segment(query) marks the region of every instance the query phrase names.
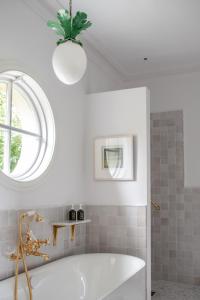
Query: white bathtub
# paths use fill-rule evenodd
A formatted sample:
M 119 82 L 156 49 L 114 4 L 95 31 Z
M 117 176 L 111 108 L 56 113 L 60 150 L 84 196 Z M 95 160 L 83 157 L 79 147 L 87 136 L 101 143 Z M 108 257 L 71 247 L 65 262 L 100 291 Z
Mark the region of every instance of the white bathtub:
M 103 300 L 145 300 L 145 262 L 136 257 L 118 254 L 100 254 L 86 254 L 67 257 L 30 271 L 32 288 L 33 288 L 33 300 Z M 0 282 L 0 300 L 13 300 L 14 278 L 10 278 Z M 24 274 L 21 274 L 19 280 L 19 300 L 29 300 L 28 293 L 26 286 L 26 282 Z

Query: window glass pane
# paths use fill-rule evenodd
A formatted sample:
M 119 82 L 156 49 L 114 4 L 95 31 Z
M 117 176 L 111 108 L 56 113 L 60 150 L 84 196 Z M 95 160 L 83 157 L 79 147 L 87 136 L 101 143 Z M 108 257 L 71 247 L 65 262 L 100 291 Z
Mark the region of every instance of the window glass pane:
M 39 152 L 40 146 L 40 138 L 31 136 L 12 131 L 11 133 L 11 137 L 10 158 L 10 165 L 11 173 L 12 177 L 16 177 L 20 176 L 29 171 L 29 170 L 33 165 L 37 158 Z
M 39 124 L 36 112 L 35 111 L 34 107 L 30 100 L 22 90 L 20 90 L 14 83 L 13 87 L 12 108 L 12 126 L 18 128 L 31 132 L 35 133 L 40 134 Z
M 2 82 L 0 82 L 0 123 L 5 124 L 6 122 L 6 113 L 7 97 L 7 84 Z
M 4 155 L 5 147 L 4 149 L 5 143 L 5 137 L 6 131 L 4 129 L 0 128 L 0 170 L 2 170 L 3 172 L 4 166 Z
M 17 134 L 12 134 L 11 136 L 10 153 L 10 173 L 12 173 L 15 169 L 17 165 L 21 155 L 22 143 L 22 138 L 21 134 L 19 134 L 15 133 Z

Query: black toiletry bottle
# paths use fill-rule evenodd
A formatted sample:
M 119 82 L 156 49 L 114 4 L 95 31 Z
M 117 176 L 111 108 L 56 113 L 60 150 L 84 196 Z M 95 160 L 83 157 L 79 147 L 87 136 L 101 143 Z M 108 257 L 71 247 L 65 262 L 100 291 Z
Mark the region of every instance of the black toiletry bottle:
M 84 209 L 83 211 L 82 206 L 80 203 L 80 207 L 78 211 L 77 212 L 77 218 L 79 221 L 83 221 L 84 219 Z
M 74 205 L 72 205 L 71 209 L 69 211 L 69 220 L 72 221 L 76 221 L 76 213 L 77 215 L 75 208 L 74 210 Z

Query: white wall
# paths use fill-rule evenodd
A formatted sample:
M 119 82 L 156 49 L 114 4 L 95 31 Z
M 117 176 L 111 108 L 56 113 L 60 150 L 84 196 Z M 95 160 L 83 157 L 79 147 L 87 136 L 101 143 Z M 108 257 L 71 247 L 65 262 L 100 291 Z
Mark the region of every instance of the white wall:
M 87 117 L 86 138 L 85 142 L 86 150 L 85 173 L 86 177 L 86 199 L 88 204 L 99 205 L 147 205 L 147 189 L 148 183 L 147 173 L 148 153 L 147 149 L 148 145 L 147 141 L 148 129 L 148 120 L 149 116 L 148 111 L 148 95 L 146 87 L 137 89 L 122 90 L 97 94 L 88 95 L 87 100 Z M 110 182 L 94 181 L 93 176 L 93 138 L 100 136 L 119 135 L 132 134 L 136 137 L 136 160 L 137 164 L 136 171 L 136 181 L 122 182 Z
M 109 62 L 103 58 L 101 54 L 96 51 L 97 50 L 91 52 L 90 50 L 91 49 L 86 46 L 85 48 L 87 52 L 88 57 L 90 61 L 87 72 L 88 74 L 88 84 L 87 93 L 95 93 L 107 91 L 112 90 L 116 90 L 123 89 L 124 85 L 124 83 L 121 78 L 121 77 L 117 72 L 115 69 L 113 69 Z
M 39 183 L 24 191 L 17 191 L 0 183 L 0 209 L 9 208 L 20 208 L 38 206 L 49 206 L 69 203 L 74 202 L 78 203 L 83 202 L 83 161 L 85 106 L 85 91 L 101 90 L 117 87 L 119 84 L 119 80 L 110 66 L 102 67 L 107 64 L 101 56 L 98 60 L 100 62 L 96 66 L 93 61 L 89 61 L 88 72 L 83 80 L 78 84 L 72 87 L 68 87 L 59 82 L 54 75 L 51 63 L 51 59 L 57 37 L 46 25 L 47 19 L 41 17 L 34 12 L 20 0 L 3 0 L 0 4 L 0 35 L 1 39 L 0 56 L 0 70 L 11 68 L 18 68 L 28 73 L 37 80 L 46 93 L 51 105 L 55 119 L 56 131 L 56 145 L 54 159 L 48 171 L 48 173 Z M 99 81 L 99 85 L 95 83 Z
M 200 160 L 199 156 L 200 150 L 200 139 L 198 134 L 200 127 L 200 73 L 193 72 L 195 73 L 176 75 L 151 79 L 131 82 L 125 86 L 129 87 L 146 86 L 150 89 L 151 97 L 151 111 L 154 112 L 176 110 L 183 110 L 184 114 L 184 132 L 185 178 L 185 186 L 190 187 L 200 187 Z

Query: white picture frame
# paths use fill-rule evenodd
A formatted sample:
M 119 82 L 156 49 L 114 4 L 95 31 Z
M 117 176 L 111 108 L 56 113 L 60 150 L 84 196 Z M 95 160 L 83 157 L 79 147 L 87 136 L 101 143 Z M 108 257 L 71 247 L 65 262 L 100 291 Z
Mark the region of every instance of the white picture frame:
M 95 138 L 94 143 L 94 176 L 95 180 L 99 180 L 122 181 L 134 181 L 134 135 L 122 135 L 120 136 L 115 136 L 101 137 Z

